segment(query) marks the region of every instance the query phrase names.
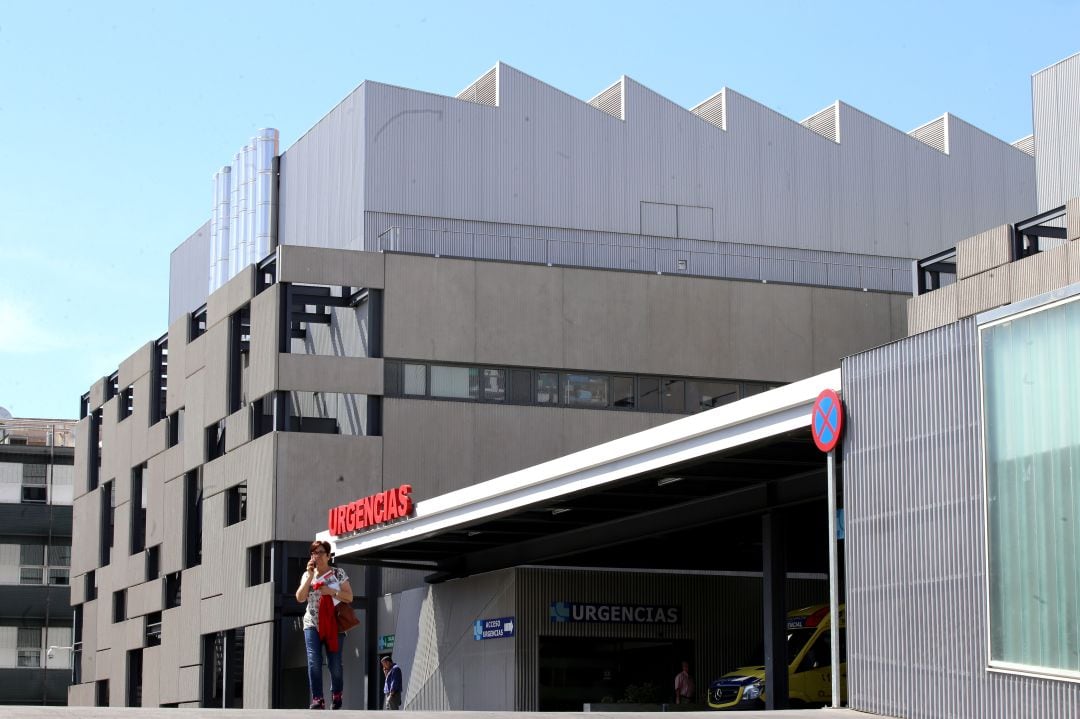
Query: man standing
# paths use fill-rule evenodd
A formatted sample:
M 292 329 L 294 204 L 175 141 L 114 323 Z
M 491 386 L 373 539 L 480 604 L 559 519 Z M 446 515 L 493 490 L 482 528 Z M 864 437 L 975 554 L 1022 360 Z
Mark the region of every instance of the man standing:
M 692 678 L 689 673 L 689 663 L 683 660 L 681 664 L 682 670 L 675 678 L 674 684 L 675 690 L 675 704 L 689 704 L 694 702 L 694 683 Z
M 381 658 L 381 665 L 384 672 L 384 710 L 400 710 L 402 705 L 402 673 L 400 667 L 394 663 L 391 656 L 388 655 Z

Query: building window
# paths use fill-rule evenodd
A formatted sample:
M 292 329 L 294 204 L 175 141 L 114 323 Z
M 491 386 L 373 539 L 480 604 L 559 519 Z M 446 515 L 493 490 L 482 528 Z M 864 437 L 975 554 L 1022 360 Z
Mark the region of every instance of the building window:
M 201 564 L 202 513 L 203 501 L 203 486 L 201 474 L 198 468 L 190 471 L 185 476 L 184 499 L 184 519 L 185 533 L 184 556 L 184 568 L 190 568 Z
M 146 581 L 150 581 L 156 579 L 160 576 L 160 545 L 156 545 L 146 550 Z
M 990 665 L 1003 669 L 1080 678 L 1080 642 L 1076 630 L 1080 591 L 1076 559 L 1080 556 L 1080 502 L 1076 501 L 1080 478 L 1080 434 L 1076 433 L 1080 410 L 1080 343 L 1080 301 L 1074 299 L 1023 315 L 1013 315 L 980 328 L 982 395 L 987 514 Z
M 181 606 L 181 600 L 182 576 L 181 572 L 176 572 L 166 575 L 164 583 L 164 590 L 165 594 L 164 601 L 165 610 Z
M 99 707 L 105 707 L 109 706 L 110 699 L 109 698 L 109 683 L 107 679 L 102 680 L 97 680 L 95 687 L 95 705 Z
M 225 420 L 221 420 L 216 423 L 206 428 L 205 433 L 206 438 L 205 443 L 205 454 L 207 463 L 224 455 L 226 451 L 226 433 Z
M 47 465 L 41 464 L 22 464 L 22 486 L 21 499 L 22 503 L 42 504 L 47 502 Z
M 72 652 L 72 684 L 77 684 L 82 683 L 82 666 L 83 628 L 83 612 L 84 610 L 82 605 L 75 605 L 73 608 L 73 629 Z
M 244 628 L 239 628 L 202 636 L 202 707 L 243 708 L 244 650 Z
M 113 602 L 112 623 L 118 623 L 126 620 L 126 590 L 113 591 Z
M 532 372 L 529 370 L 515 369 L 511 371 L 511 380 L 510 384 L 511 394 L 511 401 L 513 404 L 524 405 L 533 403 L 532 391 Z
M 48 547 L 48 584 L 65 586 L 70 584 L 71 545 L 55 544 Z
M 123 421 L 132 414 L 134 409 L 135 395 L 134 385 L 129 385 L 122 392 L 118 405 L 118 421 Z
M 188 343 L 205 334 L 207 327 L 207 307 L 204 305 L 191 314 L 190 319 L 188 337 Z
M 226 526 L 232 525 L 246 520 L 247 514 L 247 481 L 226 489 L 226 518 L 225 522 Z
M 686 408 L 685 399 L 685 380 L 677 379 L 664 378 L 661 383 L 662 391 L 661 389 L 662 407 L 664 412 L 684 412 Z
M 131 499 L 130 554 L 135 554 L 142 551 L 145 547 L 146 511 L 147 503 L 147 492 L 144 480 L 144 473 L 147 467 L 145 463 L 131 469 Z
M 146 646 L 159 646 L 161 643 L 162 619 L 162 613 L 160 611 L 150 613 L 145 616 L 145 632 Z
M 247 548 L 247 554 L 248 586 L 254 586 L 272 581 L 272 543 L 265 543 Z
M 168 416 L 168 446 L 172 447 L 177 445 L 182 441 L 183 435 L 184 409 L 182 407 Z
M 498 402 L 503 402 L 506 398 L 506 369 L 489 368 L 481 370 L 482 388 L 483 399 L 487 401 Z
M 96 571 L 91 570 L 86 573 L 84 583 L 84 602 L 89 602 L 95 600 L 97 596 Z
M 478 399 L 480 392 L 480 380 L 479 370 L 474 367 L 431 365 L 431 397 L 436 398 L 469 399 Z M 407 369 L 411 367 L 424 367 L 421 365 L 406 365 Z M 418 392 L 407 392 L 407 394 L 422 394 L 422 390 Z M 416 375 L 421 377 L 421 372 L 417 369 Z M 419 389 L 420 385 L 416 385 L 413 389 Z
M 686 408 L 692 412 L 703 411 L 724 405 L 739 399 L 739 385 L 735 383 L 698 380 L 691 380 L 686 382 Z
M 619 376 L 612 377 L 612 406 L 620 408 L 631 409 L 635 408 L 635 390 L 633 377 Z
M 44 584 L 45 570 L 45 546 L 41 544 L 20 544 L 20 584 Z
M 536 404 L 558 404 L 558 374 L 553 372 L 536 372 Z
M 141 706 L 142 694 L 142 671 L 143 667 L 142 656 L 142 649 L 127 650 L 127 689 L 126 706 L 131 707 L 137 707 Z
M 114 537 L 115 499 L 115 481 L 111 480 L 102 484 L 100 489 L 101 495 L 100 499 L 101 505 L 100 565 L 104 566 L 110 564 Z
M 563 403 L 572 406 L 597 407 L 607 407 L 609 400 L 609 390 L 608 377 L 604 375 L 579 373 L 562 373 L 563 391 Z
M 90 455 L 88 459 L 88 490 L 92 491 L 98 487 L 100 473 L 102 445 L 101 438 L 102 409 L 100 408 L 90 414 L 88 445 Z
M 427 394 L 426 365 L 405 363 L 403 366 L 403 394 L 407 396 L 424 396 Z
M 167 335 L 155 341 L 150 376 L 151 381 L 150 396 L 150 425 L 155 424 L 166 417 L 167 380 L 168 376 L 168 341 Z
M 19 627 L 17 631 L 17 666 L 21 668 L 37 668 L 41 667 L 42 632 L 41 628 L 27 628 Z

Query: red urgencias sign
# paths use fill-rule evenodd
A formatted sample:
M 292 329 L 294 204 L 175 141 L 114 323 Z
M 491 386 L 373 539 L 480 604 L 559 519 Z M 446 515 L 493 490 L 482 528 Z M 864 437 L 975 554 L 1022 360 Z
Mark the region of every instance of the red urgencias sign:
M 404 484 L 399 487 L 390 489 L 346 504 L 329 509 L 328 524 L 329 533 L 335 536 L 379 525 L 399 518 L 406 517 L 412 512 L 411 485 Z

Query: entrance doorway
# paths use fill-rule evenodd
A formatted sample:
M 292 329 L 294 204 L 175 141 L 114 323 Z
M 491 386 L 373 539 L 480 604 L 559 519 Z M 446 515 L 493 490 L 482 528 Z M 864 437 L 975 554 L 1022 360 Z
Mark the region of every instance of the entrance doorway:
M 582 711 L 582 704 L 627 701 L 638 703 L 670 703 L 673 699 L 673 682 L 683 659 L 693 661 L 693 642 L 684 640 L 593 639 L 589 638 L 539 637 L 539 711 Z

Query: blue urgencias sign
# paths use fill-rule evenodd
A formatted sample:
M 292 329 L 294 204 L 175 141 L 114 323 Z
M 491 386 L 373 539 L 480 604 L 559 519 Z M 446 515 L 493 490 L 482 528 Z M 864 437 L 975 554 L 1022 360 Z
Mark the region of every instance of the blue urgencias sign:
M 515 622 L 513 617 L 505 617 L 507 618 L 483 619 L 479 619 L 474 622 L 474 640 L 482 640 L 496 638 L 514 637 Z
M 586 603 L 557 601 L 550 605 L 549 616 L 552 623 L 573 622 L 638 624 L 677 624 L 680 620 L 680 611 L 678 606 L 653 606 Z

